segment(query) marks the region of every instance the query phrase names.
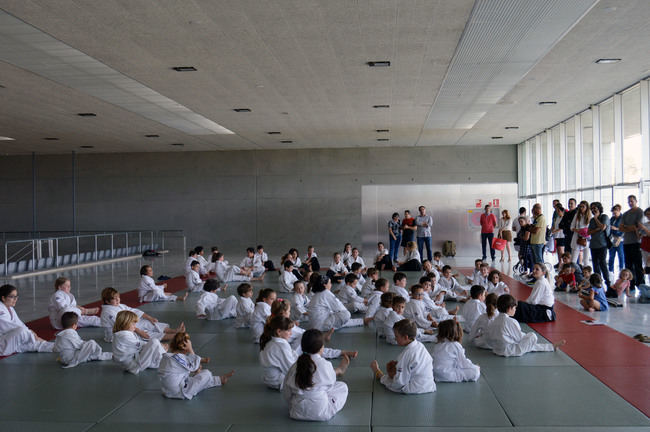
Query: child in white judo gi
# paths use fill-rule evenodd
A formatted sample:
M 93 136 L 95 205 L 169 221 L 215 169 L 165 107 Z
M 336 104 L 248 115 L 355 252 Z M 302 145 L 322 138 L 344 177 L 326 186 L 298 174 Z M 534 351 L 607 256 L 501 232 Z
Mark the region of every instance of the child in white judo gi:
M 373 285 L 374 289 L 367 298 L 367 308 L 365 316 L 367 318 L 375 317 L 375 315 L 381 306 L 381 298 L 384 293 L 388 292 L 389 287 L 389 283 L 387 279 L 380 278 L 376 280 Z M 369 269 L 369 272 L 373 269 Z
M 517 306 L 517 302 L 515 298 L 508 294 L 499 297 L 497 301 L 497 308 L 500 313 L 488 327 L 486 335 L 488 338 L 488 342 L 493 348 L 493 352 L 497 355 L 506 357 L 515 356 L 520 356 L 529 352 L 536 351 L 555 351 L 559 347 L 565 344 L 566 340 L 562 340 L 553 344 L 537 343 L 537 337 L 535 333 L 524 333 L 522 332 L 518 321 L 512 318 L 515 314 Z
M 344 285 L 339 290 L 337 296 L 344 305 L 351 313 L 360 312 L 365 313 L 367 310 L 367 300 L 357 294 L 357 287 L 358 279 L 357 275 L 351 272 L 346 275 L 344 279 Z
M 406 305 L 403 313 L 405 318 L 409 319 L 416 323 L 417 327 L 426 330 L 432 329 L 432 327 L 437 327 L 437 323 L 426 310 L 426 306 L 423 300 L 424 296 L 424 290 L 422 286 L 418 284 L 416 284 L 411 287 L 411 299 Z
M 499 313 L 497 309 L 497 301 L 498 297 L 496 293 L 490 293 L 485 297 L 486 312 L 478 317 L 473 325 L 469 335 L 471 343 L 480 348 L 492 350 L 492 346 L 488 342 L 486 334 L 488 327 Z
M 506 282 L 501 281 L 501 273 L 497 270 L 492 270 L 488 276 L 488 280 L 487 293 L 494 293 L 498 296 L 505 294 L 510 293 L 509 287 L 504 283 Z
M 282 292 L 291 292 L 293 288 L 294 283 L 299 280 L 294 273 L 294 264 L 288 259 L 283 262 L 283 271 L 279 279 L 280 288 Z
M 138 297 L 141 302 L 177 301 L 184 301 L 190 292 L 186 292 L 183 296 L 177 296 L 165 291 L 167 284 L 163 283 L 159 285 L 155 283 L 153 269 L 150 265 L 143 265 L 140 270 L 141 279 L 138 288 Z
M 119 364 L 125 370 L 136 375 L 148 368 L 158 368 L 160 362 L 164 353 L 168 350 L 168 344 L 162 344 L 158 339 L 152 338 L 146 341 L 139 337 L 135 332 L 138 317 L 134 312 L 124 310 L 117 313 L 113 330 L 114 332 L 112 344 L 113 357 L 113 361 Z
M 7 284 L 0 286 L 0 356 L 7 356 L 15 353 L 30 352 L 52 352 L 54 343 L 46 341 L 38 336 L 35 332 L 27 327 L 18 316 L 14 308 L 18 299 L 18 292 L 16 287 L 12 285 Z
M 130 307 L 121 303 L 120 293 L 112 287 L 108 287 L 102 290 L 101 296 L 103 303 L 100 319 L 101 325 L 104 328 L 105 334 L 104 340 L 111 343 L 113 335 L 113 328 L 117 314 L 124 309 L 135 313 L 138 317 L 135 332 L 143 339 L 155 338 L 161 340 L 170 340 L 178 331 L 185 331 L 184 323 L 181 323 L 178 328 L 172 329 L 168 324 L 159 322 L 156 318 L 145 313 L 139 309 Z
M 463 331 L 459 323 L 453 320 L 447 320 L 439 323 L 437 336 L 438 340 L 433 349 L 433 371 L 435 380 L 439 382 L 452 382 L 477 381 L 480 376 L 480 370 L 479 366 L 474 364 L 466 357 L 464 349 L 461 344 L 463 335 Z
M 266 322 L 271 313 L 271 306 L 278 296 L 272 288 L 263 288 L 258 294 L 256 301 L 254 310 L 250 320 L 250 325 L 254 344 L 255 343 L 259 343 L 260 337 L 263 333 Z
M 163 395 L 168 398 L 190 400 L 200 392 L 206 389 L 224 385 L 234 373 L 234 370 L 220 376 L 215 376 L 208 370 L 202 369 L 201 363 L 208 363 L 210 359 L 201 357 L 195 354 L 189 335 L 183 331 L 176 334 L 170 343 L 169 351 L 162 356 L 158 370 L 158 375 Z
M 485 302 L 486 290 L 483 286 L 476 284 L 470 288 L 470 297 L 472 298 L 465 303 L 461 312 L 464 319 L 464 328 L 465 332 L 470 333 L 473 325 L 480 315 L 482 315 L 486 310 Z
M 442 300 L 439 304 L 435 301 L 435 297 L 433 293 L 433 281 L 435 280 L 435 276 L 432 272 L 430 276 L 424 276 L 419 279 L 419 283 L 422 287 L 424 291 L 422 301 L 425 305 L 425 309 L 431 316 L 432 320 L 439 322 L 448 319 L 457 319 L 462 318 L 457 316 L 460 307 L 458 306 L 453 310 L 450 311 L 446 309 L 446 304 Z M 444 299 L 444 294 L 440 294 L 440 300 Z
M 400 296 L 393 296 L 392 303 L 392 310 L 387 315 L 383 321 L 382 325 L 383 329 L 382 332 L 386 338 L 386 342 L 393 345 L 397 345 L 398 343 L 392 330 L 395 324 L 405 318 L 403 314 L 407 304 L 405 299 Z M 433 329 L 427 329 L 417 328 L 416 339 L 422 342 L 435 342 L 436 340 Z
M 295 321 L 302 321 L 304 322 L 308 320 L 309 316 L 307 309 L 309 304 L 310 299 L 305 293 L 305 285 L 303 281 L 296 281 L 293 285 L 293 292 L 290 299 L 291 309 L 291 319 Z
M 449 265 L 445 265 L 442 270 L 442 276 L 438 282 L 442 289 L 444 289 L 446 292 L 445 298 L 462 302 L 467 301 L 469 292 L 460 285 L 456 279 L 452 274 L 452 269 Z
M 282 394 L 289 406 L 289 416 L 295 420 L 327 421 L 334 417 L 344 406 L 348 395 L 348 389 L 346 384 L 337 380 L 337 376 L 342 376 L 349 366 L 350 360 L 348 356 L 344 355 L 338 368 L 334 369 L 331 363 L 323 358 L 324 340 L 323 335 L 318 329 L 306 330 L 301 341 L 302 353 L 286 374 L 282 388 Z
M 207 260 L 205 259 L 204 254 L 204 247 L 202 246 L 199 246 L 195 247 L 196 256 L 195 259 L 198 261 L 200 265 L 199 272 L 200 275 L 207 275 L 209 272 L 208 268 L 209 264 Z
M 65 312 L 72 311 L 79 315 L 78 327 L 100 327 L 100 318 L 96 316 L 99 312 L 99 308 L 86 308 L 78 306 L 74 296 L 71 292 L 71 284 L 69 279 L 64 277 L 60 277 L 55 280 L 55 291 L 50 298 L 48 309 L 50 321 L 51 325 L 56 329 L 62 329 L 61 322 L 61 317 Z
M 203 286 L 204 291 L 199 298 L 195 307 L 197 319 L 220 320 L 234 318 L 236 315 L 237 300 L 235 296 L 231 295 L 224 298 L 218 296 L 217 291 L 225 291 L 225 287 L 221 288 L 218 281 L 214 279 L 208 279 Z
M 223 253 L 219 252 L 216 255 L 217 260 L 215 264 L 215 270 L 217 278 L 221 283 L 263 280 L 262 276 L 253 278 L 251 269 L 243 269 L 235 265 L 231 265 L 226 261 Z
M 259 278 L 263 278 L 266 270 L 261 260 L 262 259 L 256 259 L 255 250 L 251 247 L 246 248 L 247 257 L 243 258 L 240 264 L 240 268 L 251 272 L 252 277 Z
M 373 267 L 368 269 L 366 274 L 367 278 L 361 286 L 361 296 L 365 298 L 369 297 L 375 289 L 375 285 L 376 281 L 380 278 L 380 271 Z
M 407 394 L 418 394 L 436 392 L 436 387 L 433 375 L 431 356 L 422 343 L 416 340 L 417 326 L 414 322 L 407 319 L 403 319 L 395 323 L 392 330 L 398 345 L 405 347 L 396 359 L 386 363 L 386 375 L 380 370 L 377 360 L 373 360 L 370 366 L 377 379 L 390 391 Z
M 235 328 L 246 328 L 250 327 L 250 321 L 254 311 L 255 305 L 252 299 L 253 293 L 253 287 L 248 283 L 242 283 L 237 287 L 238 301 L 236 308 L 236 313 Z
M 331 291 L 332 283 L 330 279 L 327 275 L 320 275 L 313 286 L 314 295 L 310 301 L 308 309 L 310 318 L 309 323 L 310 327 L 324 331 L 332 329 L 339 329 L 343 327 L 350 327 L 367 325 L 373 318 L 356 319 L 352 319 L 349 311 Z
M 396 296 L 400 296 L 408 302 L 410 298 L 408 291 L 406 288 L 407 284 L 407 275 L 401 272 L 396 272 L 393 276 L 393 285 L 390 289 Z
M 83 341 L 76 331 L 78 327 L 77 323 L 79 318 L 77 314 L 73 312 L 65 312 L 61 318 L 61 322 L 64 329 L 56 335 L 56 339 L 54 343 L 53 351 L 59 353 L 57 360 L 66 368 L 74 367 L 82 363 L 97 360 L 112 360 L 112 353 L 108 352 L 103 352 L 101 347 L 93 340 Z
M 196 260 L 191 263 L 190 267 L 190 271 L 186 275 L 186 285 L 189 292 L 202 292 L 205 281 L 202 280 L 199 273 L 200 269 L 200 263 Z

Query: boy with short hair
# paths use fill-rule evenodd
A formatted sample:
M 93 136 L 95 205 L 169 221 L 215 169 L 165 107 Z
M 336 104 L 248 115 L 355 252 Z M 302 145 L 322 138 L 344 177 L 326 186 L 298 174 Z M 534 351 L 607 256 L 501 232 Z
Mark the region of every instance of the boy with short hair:
M 465 303 L 462 313 L 464 320 L 464 332 L 470 333 L 473 325 L 480 315 L 486 313 L 485 296 L 486 298 L 486 289 L 480 285 L 473 285 L 470 290 L 471 299 Z
M 407 275 L 401 272 L 396 272 L 393 277 L 393 285 L 390 290 L 392 292 L 397 296 L 400 296 L 408 302 L 409 298 L 408 292 L 405 288 L 407 284 Z
M 252 299 L 253 293 L 253 287 L 248 283 L 242 283 L 237 287 L 238 299 L 238 303 L 236 307 L 236 317 L 235 328 L 246 328 L 250 327 L 250 320 L 254 311 L 255 305 Z
M 74 367 L 81 363 L 97 360 L 112 360 L 112 353 L 108 352 L 103 352 L 101 347 L 93 340 L 83 341 L 77 332 L 78 324 L 78 315 L 74 312 L 64 312 L 61 317 L 61 323 L 64 330 L 60 331 L 57 335 L 54 343 L 53 352 L 58 352 L 60 356 L 56 359 L 66 368 Z

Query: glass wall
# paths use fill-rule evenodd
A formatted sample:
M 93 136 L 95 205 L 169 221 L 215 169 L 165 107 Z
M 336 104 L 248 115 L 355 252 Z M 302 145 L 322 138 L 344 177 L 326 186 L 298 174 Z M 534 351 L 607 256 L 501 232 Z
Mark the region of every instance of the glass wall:
M 604 102 L 600 105 L 600 163 L 601 181 L 603 185 L 615 184 L 615 178 L 616 168 L 615 164 L 616 156 L 616 147 L 614 125 L 614 104 L 612 98 Z

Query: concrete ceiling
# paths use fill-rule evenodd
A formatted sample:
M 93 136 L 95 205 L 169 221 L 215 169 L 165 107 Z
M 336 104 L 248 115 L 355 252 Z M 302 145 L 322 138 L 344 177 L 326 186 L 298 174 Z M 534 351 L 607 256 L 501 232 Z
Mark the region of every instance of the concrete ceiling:
M 16 139 L 0 142 L 0 154 L 87 152 L 194 151 L 213 150 L 515 144 L 650 74 L 650 40 L 647 36 L 647 24 L 650 20 L 650 1 L 640 0 L 343 0 L 79 0 L 0 0 L 5 19 L 0 24 L 0 135 Z M 234 134 L 193 132 L 172 117 L 151 114 L 151 106 L 123 102 L 109 85 L 148 90 L 153 104 L 163 100 L 183 109 L 205 124 L 222 126 Z M 109 70 L 71 80 L 69 70 L 51 59 L 63 52 L 94 70 Z M 597 65 L 593 60 L 606 57 L 623 58 L 619 64 Z M 366 61 L 390 60 L 391 67 L 369 68 Z M 196 72 L 175 72 L 173 66 L 195 66 Z M 540 100 L 557 100 L 556 106 L 538 106 Z M 97 117 L 78 117 L 79 112 L 94 112 Z M 250 108 L 250 113 L 234 113 L 233 108 Z M 519 130 L 505 130 L 504 126 L 519 126 Z M 386 103 L 390 108 L 372 108 Z

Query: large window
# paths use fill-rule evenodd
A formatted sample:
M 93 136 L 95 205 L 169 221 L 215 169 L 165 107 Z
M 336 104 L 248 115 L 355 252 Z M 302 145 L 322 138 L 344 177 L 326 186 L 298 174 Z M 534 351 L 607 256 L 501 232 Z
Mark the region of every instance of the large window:
M 642 155 L 640 115 L 640 90 L 638 85 L 624 93 L 622 97 L 623 115 L 623 178 L 624 182 L 637 182 L 642 176 Z
M 562 160 L 564 157 L 561 150 L 560 132 L 560 128 L 561 127 L 557 126 L 552 129 L 551 138 L 552 136 L 553 158 L 553 183 L 550 189 L 552 191 L 561 191 L 563 187 L 561 180 L 561 174 Z
M 549 157 L 548 144 L 547 133 L 541 133 L 540 136 L 540 141 L 539 141 L 541 148 L 540 155 L 541 153 L 541 159 L 540 163 L 541 169 L 540 175 L 541 185 L 541 191 L 539 192 L 545 193 L 550 191 L 549 185 L 548 168 L 549 164 L 552 162 Z
M 600 161 L 601 183 L 605 185 L 615 184 L 616 164 L 616 149 L 614 125 L 614 104 L 612 99 L 604 102 L 600 105 Z
M 582 139 L 582 187 L 590 187 L 594 186 L 594 158 L 593 135 L 593 118 L 591 110 L 587 110 L 580 115 L 582 131 L 581 135 Z
M 576 162 L 575 131 L 575 119 L 571 118 L 566 123 L 566 150 L 567 156 L 566 162 L 567 184 L 567 189 L 571 190 L 576 188 Z

